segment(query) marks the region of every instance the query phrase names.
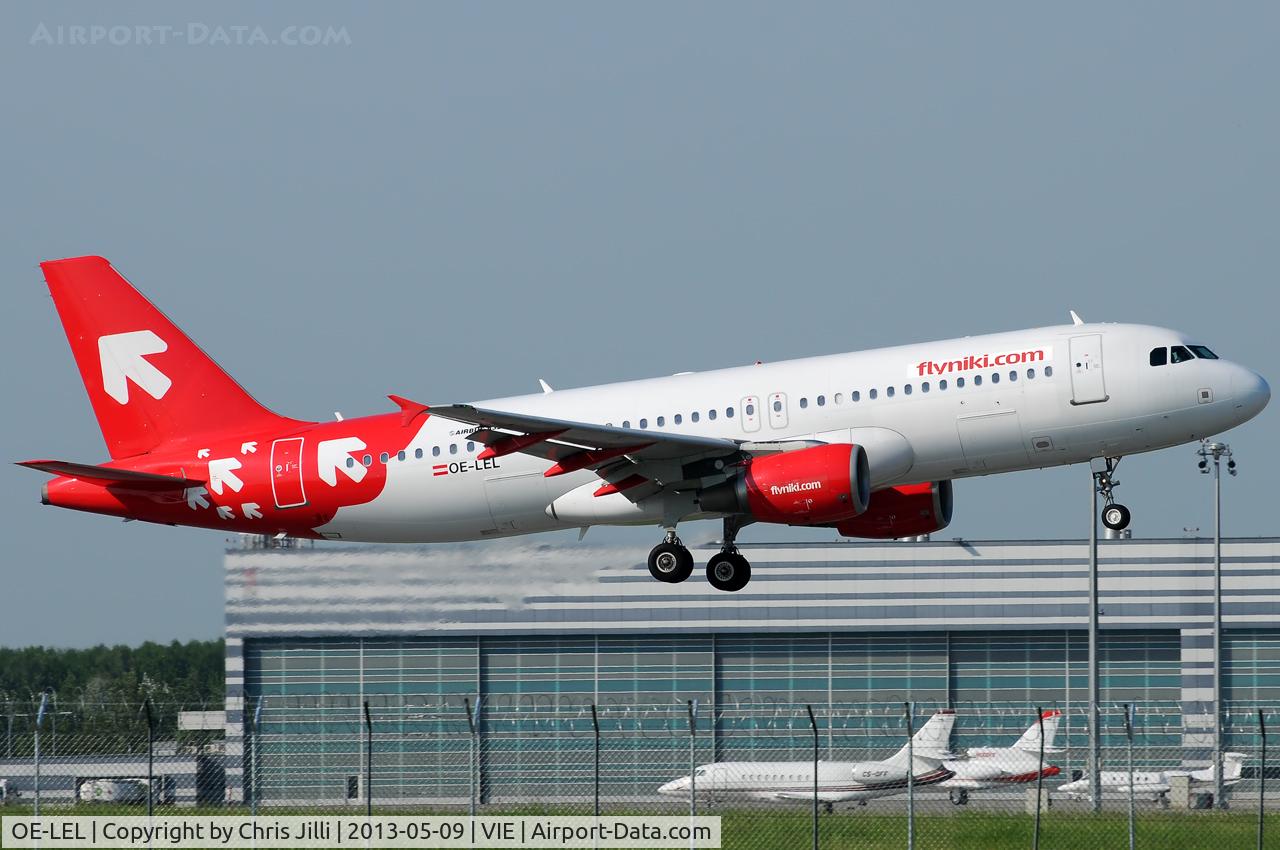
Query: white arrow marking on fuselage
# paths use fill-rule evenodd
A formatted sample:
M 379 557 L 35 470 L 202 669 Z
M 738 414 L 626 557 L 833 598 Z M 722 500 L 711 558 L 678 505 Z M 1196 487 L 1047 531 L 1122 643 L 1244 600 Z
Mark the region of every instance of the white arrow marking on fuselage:
M 258 445 L 256 441 L 247 441 L 242 444 L 240 449 L 242 454 L 256 453 Z
M 253 519 L 262 518 L 262 514 L 258 503 L 249 502 L 241 504 L 242 515 L 248 519 Z
M 337 484 L 336 471 L 340 469 L 355 482 L 360 482 L 366 474 L 366 469 L 362 463 L 347 466 L 347 461 L 352 452 L 364 450 L 367 444 L 355 436 L 319 442 L 317 449 L 317 461 L 319 478 L 331 487 Z
M 210 453 L 210 449 L 206 448 L 200 448 L 197 453 L 197 459 L 203 459 L 209 457 Z
M 234 514 L 233 509 L 229 506 L 220 506 L 217 507 L 217 512 L 220 518 L 225 519 L 234 519 Z
M 232 471 L 241 468 L 242 464 L 236 458 L 222 458 L 209 461 L 209 486 L 215 494 L 222 495 L 224 484 L 237 493 L 243 488 L 243 481 Z
M 184 489 L 184 495 L 188 506 L 193 510 L 200 508 L 208 508 L 210 504 L 207 498 L 208 490 L 202 486 L 198 486 Z
M 172 385 L 170 378 L 146 360 L 144 356 L 161 353 L 167 350 L 167 343 L 150 330 L 99 336 L 98 343 L 104 391 L 120 404 L 127 404 L 129 399 L 128 381 L 131 380 L 155 399 L 160 400 Z

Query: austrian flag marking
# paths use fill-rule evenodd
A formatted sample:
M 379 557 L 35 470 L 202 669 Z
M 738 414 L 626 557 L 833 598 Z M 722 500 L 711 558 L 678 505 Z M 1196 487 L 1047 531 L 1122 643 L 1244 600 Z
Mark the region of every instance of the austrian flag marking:
M 449 471 L 447 464 L 437 464 L 433 466 L 433 476 L 437 477 L 447 475 Z

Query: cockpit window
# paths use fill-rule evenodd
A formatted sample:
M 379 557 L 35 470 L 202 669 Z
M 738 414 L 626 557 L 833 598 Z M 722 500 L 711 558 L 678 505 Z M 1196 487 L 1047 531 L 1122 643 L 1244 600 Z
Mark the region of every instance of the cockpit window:
M 1211 360 L 1218 359 L 1217 355 L 1205 346 L 1201 345 L 1191 345 L 1188 346 L 1195 356 L 1201 359 L 1207 359 Z
M 1168 349 L 1164 347 L 1159 347 L 1151 350 L 1149 358 L 1150 365 L 1154 367 L 1166 365 L 1168 361 Z
M 1171 346 L 1171 362 L 1175 364 L 1187 361 L 1194 359 L 1192 354 L 1186 347 L 1179 345 Z

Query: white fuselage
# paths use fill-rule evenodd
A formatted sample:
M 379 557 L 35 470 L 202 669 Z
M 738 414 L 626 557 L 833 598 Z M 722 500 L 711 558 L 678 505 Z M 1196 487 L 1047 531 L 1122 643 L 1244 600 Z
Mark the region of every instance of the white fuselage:
M 699 767 L 696 772 L 696 791 L 698 795 L 723 799 L 748 798 L 784 801 L 814 799 L 814 765 L 812 761 L 778 762 L 722 762 Z M 908 781 L 905 760 L 890 760 L 881 762 L 818 762 L 817 793 L 819 801 L 826 803 L 858 801 L 906 793 Z M 952 775 L 937 760 L 916 758 L 912 782 L 922 788 L 937 783 Z M 689 777 L 683 777 L 662 785 L 658 793 L 669 796 L 688 796 L 694 786 Z
M 751 441 L 808 440 L 858 443 L 866 448 L 874 488 L 1076 463 L 1161 449 L 1222 432 L 1255 416 L 1270 399 L 1267 383 L 1249 369 L 1222 359 L 1198 359 L 1152 367 L 1148 355 L 1153 348 L 1199 342 L 1175 331 L 1141 325 L 1087 324 L 1058 326 L 565 390 L 480 402 L 476 406 L 563 420 Z M 430 415 L 413 438 L 406 461 L 388 464 L 386 490 L 371 502 L 341 508 L 320 533 L 345 540 L 420 542 L 478 539 L 592 525 L 652 523 L 705 516 L 667 494 L 650 505 L 633 505 L 620 495 L 596 499 L 581 497 L 601 484 L 595 473 L 585 470 L 553 478 L 543 477 L 548 461 L 519 453 L 478 462 L 481 445 L 468 443 L 469 426 Z

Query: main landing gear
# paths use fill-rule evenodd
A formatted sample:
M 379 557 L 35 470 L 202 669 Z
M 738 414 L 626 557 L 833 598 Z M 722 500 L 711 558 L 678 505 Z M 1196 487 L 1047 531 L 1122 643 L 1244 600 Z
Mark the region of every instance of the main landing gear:
M 739 519 L 725 518 L 724 523 L 724 538 L 721 551 L 709 560 L 706 569 L 707 581 L 717 590 L 732 592 L 742 590 L 750 582 L 751 570 L 748 560 L 738 552 L 735 542 L 737 533 L 745 523 Z M 665 583 L 677 583 L 685 581 L 691 574 L 694 566 L 692 554 L 677 536 L 674 527 L 668 527 L 665 541 L 652 548 L 647 561 L 649 571 L 654 578 Z
M 967 805 L 969 798 L 968 789 L 952 789 L 949 794 L 950 801 L 953 805 L 960 806 Z
M 1103 497 L 1104 505 L 1101 514 L 1103 525 L 1109 529 L 1116 531 L 1122 531 L 1130 525 L 1131 513 L 1127 507 L 1114 501 L 1113 490 L 1120 482 L 1113 476 L 1120 461 L 1119 457 L 1102 459 L 1105 463 L 1105 469 L 1098 469 L 1096 460 L 1093 474 L 1098 493 Z
M 652 576 L 657 580 L 668 583 L 679 583 L 687 579 L 692 573 L 694 565 L 693 555 L 677 536 L 673 528 L 669 528 L 665 541 L 653 547 L 648 557 L 648 568 Z

